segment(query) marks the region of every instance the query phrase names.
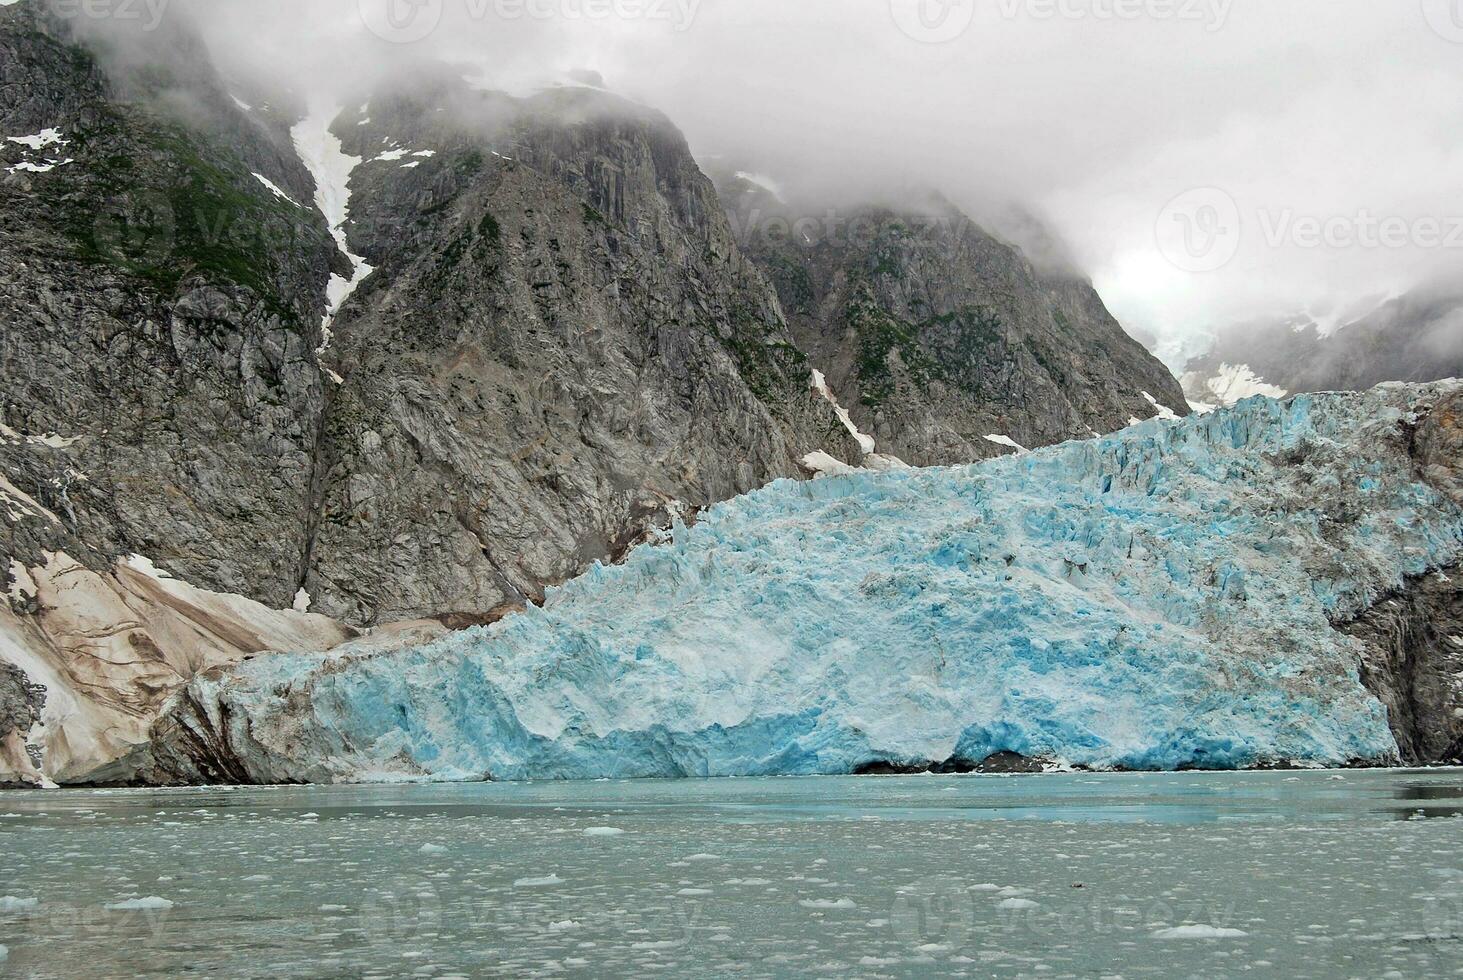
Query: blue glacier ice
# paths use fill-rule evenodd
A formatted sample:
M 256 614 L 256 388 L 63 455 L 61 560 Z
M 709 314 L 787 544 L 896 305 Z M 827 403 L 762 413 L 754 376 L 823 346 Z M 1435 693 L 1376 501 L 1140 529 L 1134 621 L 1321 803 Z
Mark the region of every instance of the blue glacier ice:
M 708 510 L 693 527 L 675 526 L 668 542 L 640 547 L 620 566 L 598 566 L 548 595 L 545 606 L 422 646 L 396 651 L 266 656 L 193 682 L 158 728 L 155 750 L 164 768 L 183 775 L 203 755 L 227 759 L 232 777 L 271 781 L 445 780 L 844 773 L 875 763 L 977 762 L 1000 751 L 1100 768 L 1242 767 L 1284 760 L 1321 765 L 1396 759 L 1384 708 L 1360 683 L 1356 642 L 1334 628 L 1413 576 L 1457 562 L 1463 547 L 1463 508 L 1414 467 L 1408 448 L 1410 426 L 1458 382 L 1271 400 L 1259 397 L 1207 416 L 1141 423 L 1115 435 L 969 465 L 779 482 Z

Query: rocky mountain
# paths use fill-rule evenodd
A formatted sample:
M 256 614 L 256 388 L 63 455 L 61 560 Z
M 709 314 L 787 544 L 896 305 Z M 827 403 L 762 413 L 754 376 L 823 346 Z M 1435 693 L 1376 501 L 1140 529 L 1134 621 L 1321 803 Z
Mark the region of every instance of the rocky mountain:
M 320 607 L 354 622 L 381 622 L 451 610 L 483 615 L 499 604 L 538 600 L 545 584 L 562 581 L 599 559 L 613 558 L 680 507 L 696 508 L 799 472 L 798 459 L 816 449 L 848 455 L 849 438 L 828 404 L 810 391 L 807 361 L 786 330 L 774 293 L 733 242 L 710 182 L 698 170 L 682 137 L 662 115 L 590 88 L 557 89 L 523 101 L 474 90 L 458 79 L 443 79 L 415 97 L 374 97 L 337 121 L 346 154 L 363 159 L 351 176 L 351 241 L 375 270 L 341 310 L 325 360 L 338 375 L 321 437 L 318 510 L 305 586 Z
M 340 104 L 224 78 L 188 29 L 173 21 L 132 36 L 22 0 L 0 7 L 0 323 L 0 577 L 0 661 L 15 667 L 0 678 L 5 770 L 19 780 L 70 779 L 113 760 L 141 739 L 164 701 L 197 672 L 270 651 L 394 643 L 500 618 L 602 560 L 614 561 L 675 518 L 776 480 L 852 465 L 902 466 L 870 446 L 860 424 L 912 462 L 971 460 L 1003 450 L 985 434 L 1038 445 L 1155 414 L 1143 390 L 1182 411 L 1173 382 L 1133 352 L 1089 286 L 1038 277 L 1015 251 L 970 228 L 911 242 L 885 227 L 867 283 L 839 267 L 867 258 L 833 251 L 821 260 L 840 285 L 818 302 L 858 310 L 869 328 L 851 333 L 792 304 L 778 265 L 745 245 L 677 128 L 659 113 L 585 83 L 518 98 L 482 88 L 452 69 L 425 68 Z
M 1274 397 L 1293 392 L 1365 389 L 1386 381 L 1427 381 L 1463 376 L 1463 291 L 1450 284 L 1434 284 L 1391 299 L 1358 316 L 1346 316 L 1324 327 L 1310 316 L 1239 324 L 1220 332 L 1204 354 L 1188 360 L 1181 378 L 1189 399 L 1194 403 L 1228 404 L 1256 393 Z
M 711 508 L 695 526 L 553 591 L 543 607 L 427 644 L 383 653 L 274 656 L 200 675 L 154 729 L 154 742 L 105 774 L 106 778 L 159 783 L 600 778 L 840 773 L 1023 764 L 1158 769 L 1457 761 L 1463 748 L 1463 641 L 1457 636 L 1463 539 L 1463 382 L 1248 402 L 1187 420 L 1153 420 L 1109 436 L 961 467 L 853 474 L 805 484 L 779 483 Z
M 824 375 L 832 393 L 881 450 L 917 465 L 962 463 L 1011 451 L 1011 443 L 1033 448 L 1111 431 L 1160 413 L 1188 414 L 1182 390 L 1162 364 L 1122 330 L 1089 283 L 1076 275 L 1038 270 L 1019 250 L 988 233 L 948 202 L 934 197 L 918 207 L 794 208 L 783 201 L 774 187 L 752 175 L 731 173 L 720 177 L 723 198 L 743 246 L 775 284 L 795 340 Z

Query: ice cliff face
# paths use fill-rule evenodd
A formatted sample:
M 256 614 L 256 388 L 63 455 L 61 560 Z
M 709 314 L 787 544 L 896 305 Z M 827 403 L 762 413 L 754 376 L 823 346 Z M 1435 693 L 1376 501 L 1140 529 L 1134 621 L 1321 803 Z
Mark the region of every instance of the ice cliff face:
M 884 766 L 972 765 L 1005 752 L 1098 767 L 1170 768 L 1396 761 L 1399 749 L 1384 708 L 1359 675 L 1367 642 L 1341 629 L 1417 577 L 1457 563 L 1463 548 L 1463 506 L 1456 451 L 1463 386 L 1455 382 L 1271 401 L 1257 398 L 1204 417 L 1142 423 L 1116 435 L 957 468 L 852 474 L 806 483 L 783 481 L 713 508 L 668 544 L 637 549 L 623 566 L 598 568 L 548 595 L 546 606 L 427 645 L 391 653 L 265 657 L 196 679 L 154 730 L 153 748 L 128 760 L 124 777 L 149 781 L 560 778 L 850 772 Z

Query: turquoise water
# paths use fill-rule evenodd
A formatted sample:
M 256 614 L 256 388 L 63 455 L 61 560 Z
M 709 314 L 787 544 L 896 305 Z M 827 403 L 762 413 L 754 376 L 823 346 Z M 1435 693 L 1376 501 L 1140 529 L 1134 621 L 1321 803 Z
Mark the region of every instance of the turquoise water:
M 435 977 L 456 976 L 1279 976 L 1410 977 L 1463 975 L 1463 771 L 1434 771 L 819 778 L 424 786 L 67 791 L 0 794 L 0 976 Z

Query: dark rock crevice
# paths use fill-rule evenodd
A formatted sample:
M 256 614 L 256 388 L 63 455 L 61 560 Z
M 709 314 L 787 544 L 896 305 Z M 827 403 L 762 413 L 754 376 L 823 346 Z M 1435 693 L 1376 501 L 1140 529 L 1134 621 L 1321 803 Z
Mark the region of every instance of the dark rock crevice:
M 1463 564 L 1408 579 L 1402 588 L 1386 597 L 1340 628 L 1365 646 L 1360 672 L 1364 684 L 1384 705 L 1404 763 L 1411 765 L 1463 764 L 1463 648 Z

